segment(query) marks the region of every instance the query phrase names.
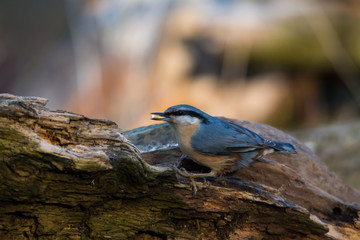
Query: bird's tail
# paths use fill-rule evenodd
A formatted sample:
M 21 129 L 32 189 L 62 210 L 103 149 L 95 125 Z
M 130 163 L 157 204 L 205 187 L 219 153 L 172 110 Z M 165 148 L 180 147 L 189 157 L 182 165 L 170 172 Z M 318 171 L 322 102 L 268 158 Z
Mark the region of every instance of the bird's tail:
M 278 151 L 282 152 L 297 153 L 293 145 L 292 145 L 288 143 L 277 142 L 273 142 L 275 143 L 275 146 L 273 146 L 274 149 Z

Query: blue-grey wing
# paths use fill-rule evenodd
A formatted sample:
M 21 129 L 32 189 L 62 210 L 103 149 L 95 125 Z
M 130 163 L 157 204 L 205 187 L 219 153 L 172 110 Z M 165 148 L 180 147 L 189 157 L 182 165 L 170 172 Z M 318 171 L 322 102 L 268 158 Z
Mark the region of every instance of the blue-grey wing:
M 253 140 L 258 144 L 258 148 L 268 147 L 272 148 L 277 151 L 284 152 L 293 153 L 297 153 L 295 148 L 290 143 L 276 142 L 263 138 L 257 134 L 245 128 L 235 124 L 231 123 L 229 123 L 231 128 L 232 128 L 237 131 L 243 133 Z
M 193 137 L 192 136 L 191 144 L 194 149 L 195 150 L 202 153 L 212 155 L 226 155 L 235 153 L 239 153 L 253 151 L 259 148 L 262 148 L 266 146 L 265 142 L 267 141 L 255 133 L 247 129 L 237 125 L 217 119 L 215 119 L 219 121 L 212 122 L 210 126 L 208 125 L 201 125 Z

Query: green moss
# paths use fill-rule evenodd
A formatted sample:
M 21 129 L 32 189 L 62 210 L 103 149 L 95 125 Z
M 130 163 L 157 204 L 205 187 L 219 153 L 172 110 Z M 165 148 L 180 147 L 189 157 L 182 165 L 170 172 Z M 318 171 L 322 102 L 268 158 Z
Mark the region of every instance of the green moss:
M 145 197 L 147 198 L 126 199 L 110 201 L 101 206 L 101 211 L 96 208 L 91 208 L 90 213 L 90 218 L 85 222 L 92 230 L 92 237 L 98 237 L 105 240 L 104 236 L 109 235 L 116 239 L 127 239 L 134 236 L 136 233 L 143 232 L 152 232 L 169 236 L 187 236 L 187 234 L 176 230 L 175 224 L 168 218 L 168 214 L 163 213 L 173 208 L 181 208 L 187 206 L 180 206 L 178 202 L 170 201 L 164 201 L 164 202 Z
M 33 141 L 32 141 L 26 136 L 20 132 L 14 129 L 10 128 L 11 127 L 0 122 L 0 154 L 3 155 L 7 155 L 19 153 L 24 153 L 31 151 L 37 147 L 37 143 Z

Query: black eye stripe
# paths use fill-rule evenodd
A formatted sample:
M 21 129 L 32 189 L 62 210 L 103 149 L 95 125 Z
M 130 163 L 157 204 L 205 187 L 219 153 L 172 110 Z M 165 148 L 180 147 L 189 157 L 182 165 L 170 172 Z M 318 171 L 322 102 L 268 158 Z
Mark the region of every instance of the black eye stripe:
M 178 111 L 174 111 L 166 113 L 167 116 L 171 115 L 176 116 L 185 116 L 187 115 L 192 117 L 196 117 L 200 119 L 203 123 L 208 123 L 208 120 L 202 115 L 201 114 L 194 111 L 188 110 L 176 110 Z
M 190 111 L 187 111 L 180 110 L 172 112 L 171 111 L 170 115 L 178 116 L 185 115 L 190 115 Z
M 179 116 L 183 115 L 196 116 L 201 115 L 193 111 L 185 110 L 176 110 L 178 111 L 170 112 L 169 115 Z

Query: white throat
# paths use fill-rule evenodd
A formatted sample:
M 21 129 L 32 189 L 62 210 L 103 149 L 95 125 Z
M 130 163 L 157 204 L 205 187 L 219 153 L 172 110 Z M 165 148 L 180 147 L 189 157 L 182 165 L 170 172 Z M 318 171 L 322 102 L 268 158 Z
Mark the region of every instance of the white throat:
M 180 148 L 183 153 L 189 156 L 193 156 L 192 155 L 191 139 L 197 130 L 200 124 L 200 120 L 198 118 L 189 116 L 178 116 L 171 119 L 171 126 L 174 128 L 176 137 Z
M 197 125 L 201 122 L 200 121 L 198 118 L 190 116 L 177 116 L 172 119 L 171 118 L 172 122 L 176 125 Z

